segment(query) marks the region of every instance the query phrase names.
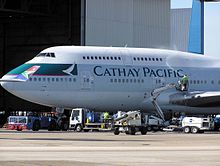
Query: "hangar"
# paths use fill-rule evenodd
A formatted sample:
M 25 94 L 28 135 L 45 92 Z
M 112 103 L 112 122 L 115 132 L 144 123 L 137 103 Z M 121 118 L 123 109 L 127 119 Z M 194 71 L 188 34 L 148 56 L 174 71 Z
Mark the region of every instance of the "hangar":
M 43 49 L 51 46 L 64 45 L 88 45 L 117 46 L 166 48 L 170 48 L 170 0 L 68 0 L 64 1 L 60 0 L 0 0 L 0 7 L 0 75 L 2 77 L 6 73 L 17 66 L 32 58 Z M 15 97 L 7 92 L 0 87 L 0 107 L 5 110 L 42 110 L 49 109 L 38 105 L 30 103 Z

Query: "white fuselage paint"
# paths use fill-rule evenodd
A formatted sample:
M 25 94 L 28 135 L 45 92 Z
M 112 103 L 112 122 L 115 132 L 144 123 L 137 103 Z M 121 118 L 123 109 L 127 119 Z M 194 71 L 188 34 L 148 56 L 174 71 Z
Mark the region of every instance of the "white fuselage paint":
M 6 90 L 19 97 L 32 102 L 48 106 L 67 108 L 83 107 L 99 111 L 136 110 L 142 110 L 146 112 L 154 111 L 150 95 L 153 89 L 163 86 L 169 83 L 177 83 L 184 74 L 188 74 L 191 81 L 189 88 L 190 91 L 220 91 L 220 60 L 201 55 L 174 51 L 154 49 L 134 48 L 91 47 L 69 46 L 62 46 L 58 47 L 53 47 L 43 50 L 42 53 L 51 52 L 55 53 L 56 58 L 48 57 L 36 57 L 25 64 L 69 64 L 70 68 L 63 70 L 64 75 L 39 75 L 35 74 L 31 76 L 31 80 L 24 82 L 2 82 L 1 84 Z M 169 103 L 169 95 L 177 93 L 183 93 L 175 89 L 171 89 L 159 95 L 158 102 L 162 109 L 187 112 L 205 112 L 209 111 L 216 112 L 220 111 L 219 107 L 211 108 L 198 108 L 175 105 Z M 75 64 L 77 67 L 77 75 L 70 74 Z M 13 75 L 6 74 L 3 78 L 13 78 Z

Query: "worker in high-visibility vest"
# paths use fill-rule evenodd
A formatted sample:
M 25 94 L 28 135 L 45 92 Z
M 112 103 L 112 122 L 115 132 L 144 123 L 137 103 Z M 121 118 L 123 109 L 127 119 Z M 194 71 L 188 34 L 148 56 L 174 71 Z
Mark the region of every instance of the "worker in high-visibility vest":
M 188 89 L 189 79 L 188 75 L 184 75 L 181 80 L 181 90 L 184 91 Z
M 109 112 L 105 112 L 104 115 L 104 122 L 108 122 L 107 121 L 109 118 Z

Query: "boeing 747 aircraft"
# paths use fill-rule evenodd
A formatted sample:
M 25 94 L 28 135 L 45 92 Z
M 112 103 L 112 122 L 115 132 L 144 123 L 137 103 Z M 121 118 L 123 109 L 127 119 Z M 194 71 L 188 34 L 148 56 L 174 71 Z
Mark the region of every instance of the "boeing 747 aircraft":
M 134 48 L 92 47 L 86 46 L 60 46 L 48 48 L 44 50 L 31 60 L 9 72 L 0 79 L 2 87 L 14 95 L 26 100 L 43 105 L 60 108 L 67 108 L 84 107 L 92 110 L 101 111 L 114 111 L 121 110 L 125 111 L 134 110 L 141 110 L 145 112 L 151 112 L 156 110 L 162 116 L 161 110 L 166 111 L 171 110 L 176 112 L 205 113 L 220 113 L 220 60 L 202 55 L 175 51 L 156 49 Z M 178 89 L 178 81 L 182 78 L 185 73 L 189 76 L 189 85 L 187 91 L 182 91 Z

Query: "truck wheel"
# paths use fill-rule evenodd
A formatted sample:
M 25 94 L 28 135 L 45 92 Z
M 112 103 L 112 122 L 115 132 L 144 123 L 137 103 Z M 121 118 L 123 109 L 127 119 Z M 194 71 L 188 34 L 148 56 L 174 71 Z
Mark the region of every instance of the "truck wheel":
M 190 133 L 191 129 L 190 131 L 190 127 L 186 126 L 186 128 L 185 126 L 183 130 L 184 132 L 185 133 Z
M 51 121 L 48 127 L 48 131 L 54 131 L 56 128 L 56 122 L 55 121 Z
M 129 129 L 129 134 L 134 135 L 135 135 L 136 131 L 135 127 L 129 127 L 128 131 Z
M 76 131 L 79 132 L 83 131 L 82 130 L 82 126 L 81 125 L 77 125 L 76 127 Z
M 22 126 L 17 126 L 17 131 L 22 131 Z
M 192 134 L 193 132 L 194 134 L 199 132 L 199 129 L 196 127 L 192 127 L 191 130 Z
M 119 128 L 115 128 L 114 133 L 115 135 L 119 135 L 120 131 L 119 133 Z
M 146 127 L 142 127 L 141 130 L 140 130 L 142 135 L 146 135 L 147 131 L 147 128 Z
M 33 124 L 32 130 L 34 131 L 38 131 L 40 128 L 40 122 L 37 120 L 35 120 Z
M 151 125 L 150 127 L 149 125 L 147 128 L 148 131 L 151 131 L 152 129 Z

